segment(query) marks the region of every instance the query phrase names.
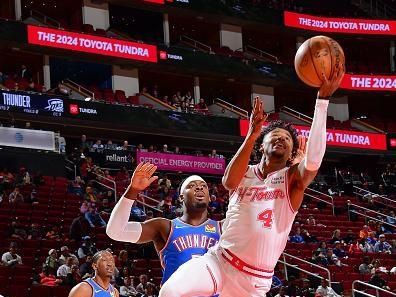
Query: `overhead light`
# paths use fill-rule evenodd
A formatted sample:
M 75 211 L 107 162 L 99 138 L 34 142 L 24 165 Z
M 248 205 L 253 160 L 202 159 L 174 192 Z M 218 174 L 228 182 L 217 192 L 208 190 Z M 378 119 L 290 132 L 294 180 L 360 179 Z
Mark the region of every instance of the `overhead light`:
M 91 97 L 87 97 L 83 100 L 85 101 L 87 101 L 85 102 L 91 101 Z

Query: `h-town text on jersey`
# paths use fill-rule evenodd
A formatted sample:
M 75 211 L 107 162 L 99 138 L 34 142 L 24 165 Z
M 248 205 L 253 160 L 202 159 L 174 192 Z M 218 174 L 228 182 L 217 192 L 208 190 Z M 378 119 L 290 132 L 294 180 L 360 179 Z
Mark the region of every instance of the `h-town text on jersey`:
M 258 186 L 256 187 L 240 187 L 237 189 L 237 193 L 239 197 L 238 199 L 240 202 L 244 200 L 246 201 L 247 199 L 251 202 L 263 201 L 279 199 L 283 199 L 287 197 L 284 191 L 280 189 L 276 189 L 270 188 L 263 186 Z

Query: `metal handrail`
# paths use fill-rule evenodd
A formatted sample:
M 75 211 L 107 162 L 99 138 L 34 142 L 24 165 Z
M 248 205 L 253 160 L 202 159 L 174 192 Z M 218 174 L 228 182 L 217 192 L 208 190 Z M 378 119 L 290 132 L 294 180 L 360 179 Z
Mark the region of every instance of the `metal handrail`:
M 51 24 L 55 24 L 57 28 L 62 28 L 60 22 L 44 14 L 36 10 L 30 10 L 29 13 L 31 17 L 35 17 L 35 15 L 41 18 L 45 24 L 49 24 L 48 20 L 49 21 L 53 23 Z
M 217 103 L 224 105 L 230 109 L 237 112 L 241 114 L 246 118 L 250 117 L 249 116 L 248 111 L 245 110 L 241 108 L 226 101 L 219 98 L 215 98 L 214 101 L 215 105 Z
M 370 194 L 375 196 L 373 198 L 379 197 L 383 199 L 387 200 L 393 203 L 395 203 L 395 201 L 391 199 L 386 197 L 383 195 L 377 194 L 362 188 L 355 186 L 353 186 L 353 188 L 358 189 L 360 191 L 362 191 L 366 193 L 366 194 Z M 365 195 L 357 192 L 354 192 L 354 194 L 362 196 L 363 196 Z
M 304 191 L 304 195 L 306 195 L 307 196 L 323 202 L 327 204 L 331 205 L 332 209 L 332 212 L 334 216 L 335 214 L 335 207 L 333 198 L 332 197 L 332 202 L 330 202 L 315 196 L 311 194 L 305 193 Z
M 105 185 L 103 185 L 107 187 L 106 188 L 112 189 L 114 191 L 115 201 L 116 202 L 118 201 L 117 194 L 117 188 L 116 183 L 115 181 L 108 178 L 95 172 L 93 172 L 94 175 L 110 182 L 114 185 L 114 188 L 108 187 L 110 186 Z
M 369 287 L 376 290 L 376 297 L 379 297 L 380 296 L 378 291 L 382 291 L 386 293 L 391 295 L 396 296 L 396 293 L 389 291 L 379 287 L 373 285 L 359 280 L 356 280 L 352 282 L 352 296 L 355 297 L 355 292 L 368 296 L 373 297 L 375 297 L 374 295 L 355 289 L 355 284 L 358 283 L 365 286 Z
M 286 106 L 282 106 L 280 109 L 280 111 L 281 111 L 285 110 L 291 113 L 297 114 L 296 115 L 299 119 L 303 119 L 311 121 L 313 120 L 313 118 L 308 116 L 293 109 Z
M 185 35 L 181 35 L 180 37 L 180 41 L 182 41 L 186 42 L 190 44 L 197 49 L 205 50 L 206 51 L 210 53 L 212 52 L 212 48 L 209 46 L 192 38 Z M 201 48 L 199 47 L 198 46 L 198 45 L 202 47 Z
M 267 52 L 250 45 L 246 45 L 245 47 L 245 51 L 257 52 L 258 53 L 254 53 L 262 58 L 264 58 L 266 57 L 279 65 L 280 61 L 278 57 Z
M 76 179 L 77 173 L 77 167 L 75 163 L 66 158 L 65 157 L 65 161 L 69 163 L 70 165 L 71 163 L 73 167 L 74 165 L 74 179 Z
M 91 96 L 92 99 L 95 99 L 95 95 L 94 92 L 93 92 L 77 83 L 67 78 L 67 79 L 64 80 L 65 82 L 70 84 L 71 85 L 75 88 L 79 90 L 78 91 L 87 93 L 87 94 Z
M 157 211 L 162 213 L 163 211 L 160 209 L 145 203 L 146 202 L 141 201 L 137 199 L 136 202 L 143 204 L 143 205 L 153 209 Z M 139 196 L 150 200 L 158 203 L 159 205 L 160 201 L 148 196 L 144 194 L 140 193 Z
M 396 228 L 396 225 L 386 222 L 379 220 L 378 218 L 372 217 L 364 213 L 359 212 L 354 210 L 350 210 L 349 207 L 352 206 L 362 209 L 366 211 L 372 212 L 381 216 L 386 217 L 384 218 L 388 217 L 388 216 L 379 212 L 366 208 L 362 206 L 357 205 L 352 203 L 351 204 L 349 199 L 348 202 L 348 213 L 351 212 L 364 216 L 371 219 L 382 223 L 390 226 L 394 228 Z
M 300 258 L 284 252 L 282 254 L 284 260 L 287 264 L 285 256 L 289 257 L 310 265 L 325 271 L 327 272 L 328 277 L 327 281 L 328 279 L 329 284 L 331 284 L 331 275 L 330 271 L 326 268 L 316 264 L 310 262 Z M 293 264 L 293 267 L 299 270 L 306 272 L 304 269 L 297 267 L 296 268 Z M 320 276 L 319 276 L 317 277 L 324 278 Z
M 332 199 L 333 200 L 334 198 L 332 196 L 322 192 L 316 190 L 308 187 L 307 189 L 314 192 L 327 197 Z

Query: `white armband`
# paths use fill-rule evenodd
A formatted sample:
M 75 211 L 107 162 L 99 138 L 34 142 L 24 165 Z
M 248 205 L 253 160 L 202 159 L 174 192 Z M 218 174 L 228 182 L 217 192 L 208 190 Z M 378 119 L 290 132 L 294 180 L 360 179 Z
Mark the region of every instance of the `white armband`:
M 314 114 L 309 137 L 307 142 L 306 155 L 304 161 L 304 166 L 307 170 L 312 171 L 316 171 L 319 169 L 325 153 L 326 147 L 326 140 L 327 138 L 326 131 L 327 111 L 329 100 L 317 99 L 316 102 Z
M 106 228 L 106 233 L 110 238 L 114 240 L 135 243 L 139 240 L 142 233 L 142 228 L 141 223 L 137 222 L 129 222 L 129 218 L 131 213 L 131 209 L 135 201 L 125 198 L 123 195 L 114 208 L 112 212 Z

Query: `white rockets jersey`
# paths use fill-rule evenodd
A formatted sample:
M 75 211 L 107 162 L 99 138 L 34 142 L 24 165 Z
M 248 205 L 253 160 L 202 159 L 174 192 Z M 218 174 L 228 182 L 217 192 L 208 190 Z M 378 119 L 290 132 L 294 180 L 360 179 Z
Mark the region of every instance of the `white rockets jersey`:
M 264 180 L 258 165 L 249 166 L 244 177 L 236 190 L 231 195 L 225 221 L 222 228 L 222 234 L 219 243 L 220 247 L 230 250 L 234 254 L 249 265 L 265 270 L 273 270 L 278 260 L 286 245 L 288 237 L 290 231 L 297 212 L 292 208 L 288 191 L 288 167 L 271 173 Z

